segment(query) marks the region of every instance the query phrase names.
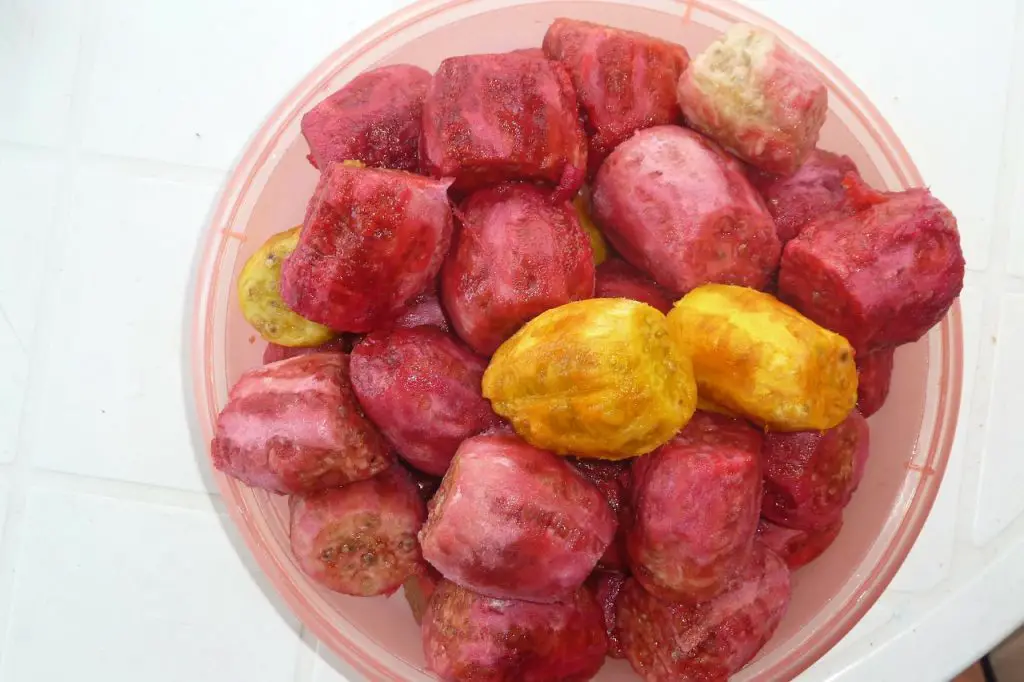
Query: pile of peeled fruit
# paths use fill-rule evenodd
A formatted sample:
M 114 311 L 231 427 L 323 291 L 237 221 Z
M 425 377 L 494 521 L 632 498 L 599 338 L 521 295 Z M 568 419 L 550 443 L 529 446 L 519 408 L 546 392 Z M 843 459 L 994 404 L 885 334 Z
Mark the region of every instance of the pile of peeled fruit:
M 816 147 L 829 106 L 821 74 L 766 31 L 737 24 L 698 56 L 661 38 L 561 18 L 550 26 L 540 48 L 447 58 L 433 74 L 411 65 L 386 66 L 363 74 L 304 114 L 301 127 L 320 178 L 300 225 L 272 237 L 248 260 L 237 279 L 240 311 L 268 343 L 263 365 L 241 375 L 219 417 L 210 455 L 216 468 L 250 486 L 290 496 L 291 548 L 301 569 L 324 588 L 352 596 L 390 595 L 404 586 L 430 671 L 444 681 L 555 682 L 590 680 L 608 657 L 624 658 L 644 681 L 724 680 L 749 662 L 772 635 L 790 602 L 790 574 L 828 550 L 870 459 L 870 416 L 886 403 L 895 349 L 920 338 L 942 319 L 962 289 L 964 265 L 955 217 L 925 188 L 887 192 L 868 186 L 849 157 Z

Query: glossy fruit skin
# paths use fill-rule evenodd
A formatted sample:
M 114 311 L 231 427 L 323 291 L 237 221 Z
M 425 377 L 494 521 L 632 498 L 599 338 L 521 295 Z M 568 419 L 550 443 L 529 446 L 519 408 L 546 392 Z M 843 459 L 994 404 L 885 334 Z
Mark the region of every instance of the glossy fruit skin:
M 649 452 L 671 438 L 692 416 L 696 402 L 696 391 L 688 358 L 669 334 L 664 315 L 648 305 L 624 299 L 593 299 L 568 304 L 546 312 L 529 322 L 496 352 L 483 378 L 483 392 L 498 414 L 510 420 L 520 436 L 534 445 L 561 454 L 610 459 L 625 459 Z
M 829 430 L 788 433 L 770 433 L 765 436 L 764 459 L 764 495 L 761 513 L 766 519 L 790 528 L 812 531 L 825 529 L 840 520 L 843 510 L 850 501 L 862 478 L 869 451 L 869 425 L 855 409 L 841 424 Z
M 439 488 L 441 483 L 441 477 L 427 474 L 413 467 L 403 460 L 399 459 L 398 463 L 408 474 L 418 489 L 419 493 L 425 504 L 429 504 L 433 496 Z
M 591 247 L 571 203 L 553 198 L 547 190 L 526 184 L 510 184 L 475 192 L 463 203 L 459 212 L 460 227 L 441 274 L 441 299 L 457 334 L 478 354 L 489 356 L 525 323 L 545 311 L 572 301 L 592 298 L 594 291 L 595 269 Z
M 416 535 L 426 516 L 425 507 L 412 481 L 401 468 L 395 466 L 370 479 L 302 496 L 293 496 L 290 501 L 290 534 L 292 551 L 301 569 L 313 580 L 333 591 L 356 596 L 372 596 L 393 593 L 407 578 L 424 570 Z
M 522 601 L 497 599 L 483 596 L 444 580 L 437 589 L 428 606 L 421 628 L 427 667 L 445 682 L 585 682 L 593 677 L 603 664 L 607 645 L 601 610 L 588 589 L 578 589 L 565 603 L 541 604 Z
M 866 418 L 878 412 L 885 403 L 890 391 L 894 360 L 895 349 L 890 348 L 876 351 L 857 358 L 858 380 L 858 398 L 857 409 Z
M 602 494 L 562 458 L 530 446 L 515 436 L 494 434 L 473 437 L 463 442 L 430 505 L 428 520 L 419 535 L 425 558 L 449 580 L 490 597 L 547 603 L 566 600 L 580 587 L 614 538 L 617 520 Z
M 771 637 L 788 607 L 791 590 L 789 569 L 779 557 L 759 543 L 755 543 L 751 558 L 728 590 L 714 599 L 698 603 L 661 601 L 645 591 L 635 579 L 628 580 L 618 598 L 617 619 L 620 639 L 627 659 L 640 677 L 647 682 L 709 682 L 725 680 L 751 660 Z
M 442 476 L 447 470 L 455 451 L 464 440 L 497 424 L 499 420 L 481 394 L 480 383 L 487 362 L 449 335 L 433 327 L 421 326 L 410 329 L 397 329 L 374 332 L 357 344 L 351 355 L 350 368 L 353 391 L 366 414 L 405 461 L 426 474 Z
M 301 226 L 272 236 L 247 260 L 238 277 L 237 288 L 239 306 L 245 319 L 268 342 L 289 347 L 314 347 L 330 341 L 336 335 L 331 329 L 304 318 L 287 307 L 280 294 L 281 266 L 298 245 Z
M 758 524 L 757 539 L 782 558 L 790 569 L 794 571 L 814 561 L 828 549 L 838 536 L 843 524 L 841 516 L 838 521 L 822 529 L 809 531 L 792 529 L 781 526 L 762 518 Z
M 427 565 L 424 570 L 409 577 L 403 584 L 403 594 L 412 612 L 413 617 L 417 624 L 421 624 L 431 598 L 443 580 L 442 576 L 433 568 Z
M 513 180 L 541 181 L 556 187 L 561 199 L 570 199 L 583 183 L 587 161 L 586 138 L 580 123 L 574 89 L 567 73 L 561 65 L 546 59 L 537 49 L 496 54 L 479 54 L 453 57 L 443 60 L 432 78 L 423 106 L 423 129 L 420 146 L 421 162 L 423 171 L 436 177 L 454 178 L 456 191 L 469 191 Z
M 687 124 L 707 135 L 746 162 L 768 172 L 786 175 L 796 171 L 815 147 L 828 110 L 828 93 L 826 85 L 815 68 L 790 50 L 773 35 L 747 24 L 734 24 L 719 41 L 693 60 L 679 80 L 678 96 Z M 764 54 L 759 58 L 753 55 L 749 62 L 750 78 L 726 85 L 714 82 L 716 67 L 714 58 L 708 59 L 708 54 L 728 40 L 764 40 Z M 737 99 L 747 101 L 745 106 L 731 105 Z
M 388 327 L 411 328 L 419 326 L 432 326 L 444 332 L 450 332 L 450 325 L 436 293 L 428 291 L 416 297 L 400 312 L 398 316 L 387 325 Z
M 666 314 L 671 310 L 672 304 L 671 296 L 653 281 L 624 261 L 617 259 L 610 259 L 598 266 L 596 275 L 595 298 L 625 298 L 645 303 Z
M 270 364 L 297 356 L 321 353 L 330 353 L 347 354 L 352 348 L 352 338 L 347 335 L 342 335 L 320 345 L 311 347 L 291 347 L 268 343 L 261 358 L 264 365 Z
M 211 458 L 216 468 L 250 486 L 286 494 L 306 493 L 370 478 L 390 467 L 394 460 L 384 440 L 362 413 L 349 385 L 348 357 L 339 353 L 320 353 L 300 356 L 252 369 L 243 374 L 229 394 L 229 401 L 218 417 L 215 437 L 211 445 Z
M 795 431 L 832 428 L 844 420 L 854 407 L 857 397 L 857 377 L 853 350 L 844 338 L 823 328 L 768 294 L 743 287 L 720 285 L 706 285 L 695 290 L 676 303 L 668 318 L 670 329 L 684 351 L 690 354 L 700 394 L 705 399 L 774 430 Z
M 716 282 L 762 288 L 777 268 L 781 249 L 773 219 L 748 180 L 741 164 L 708 139 L 695 132 L 678 126 L 660 126 L 643 130 L 618 146 L 601 166 L 592 187 L 593 217 L 610 243 L 623 258 L 677 297 L 705 283 Z
M 428 289 L 438 273 L 450 244 L 453 222 L 447 195 L 449 181 L 437 181 L 404 172 L 333 164 L 324 170 L 308 208 L 298 246 L 282 267 L 281 294 L 286 304 L 298 313 L 338 331 L 365 333 L 381 327 L 397 316 L 414 298 Z
M 572 202 L 581 226 L 589 239 L 595 266 L 599 266 L 608 259 L 608 247 L 603 235 L 592 220 L 589 196 L 579 194 Z
M 420 67 L 402 64 L 382 67 L 364 72 L 318 104 L 302 117 L 301 130 L 310 148 L 309 161 L 316 168 L 324 170 L 332 163 L 348 160 L 358 160 L 370 166 L 417 172 L 419 165 L 418 151 L 421 128 L 423 101 L 432 75 Z
M 786 246 L 779 273 L 779 298 L 820 325 L 845 336 L 860 355 L 916 341 L 943 318 L 962 289 L 965 267 L 956 220 L 950 211 L 926 189 L 914 189 L 882 196 L 882 201 L 849 216 L 816 221 Z
M 565 66 L 571 76 L 589 139 L 589 164 L 592 175 L 611 151 L 638 130 L 678 122 L 681 113 L 675 90 L 680 76 L 690 61 L 685 47 L 644 34 L 572 19 L 558 18 L 549 27 L 543 42 L 544 54 Z
M 736 574 L 749 560 L 761 508 L 761 464 L 762 434 L 746 422 L 710 413 L 697 412 L 685 428 L 666 445 L 634 461 L 632 498 L 633 522 L 627 534 L 627 547 L 633 575 L 649 593 L 668 601 L 702 601 L 713 598 L 727 590 Z
M 844 182 L 861 182 L 856 166 L 849 157 L 815 149 L 792 175 L 776 175 L 753 170 L 748 174 L 753 185 L 761 195 L 774 219 L 780 241 L 784 244 L 799 235 L 803 228 L 816 219 L 834 212 L 849 214 L 858 208 L 850 198 Z
M 608 639 L 608 650 L 607 655 L 611 658 L 621 659 L 625 657 L 619 639 L 617 623 L 617 605 L 618 597 L 628 577 L 626 573 L 597 569 L 588 579 L 585 586 L 593 592 L 595 598 L 603 613 L 606 634 Z
M 626 551 L 626 533 L 632 523 L 633 513 L 630 498 L 632 487 L 630 460 L 612 461 L 608 460 L 571 458 L 570 461 L 577 470 L 603 494 L 616 517 L 618 525 L 614 539 L 598 562 L 600 568 L 615 571 L 628 571 L 628 559 Z

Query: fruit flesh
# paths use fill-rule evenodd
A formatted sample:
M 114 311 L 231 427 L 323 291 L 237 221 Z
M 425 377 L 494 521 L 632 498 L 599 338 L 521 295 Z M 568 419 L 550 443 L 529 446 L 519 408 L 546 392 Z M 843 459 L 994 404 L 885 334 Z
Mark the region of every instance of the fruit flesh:
M 312 579 L 333 591 L 356 596 L 372 596 L 392 593 L 409 577 L 424 570 L 416 535 L 426 516 L 424 505 L 414 484 L 401 468 L 394 466 L 375 477 L 348 485 L 291 498 L 290 538 L 292 550 L 302 570 Z
M 509 418 L 519 435 L 533 444 L 560 454 L 623 460 L 651 451 L 672 437 L 692 416 L 697 400 L 689 360 L 669 334 L 664 315 L 648 305 L 624 299 L 593 299 L 561 306 L 534 318 L 496 352 L 483 378 L 483 392 L 499 415 Z
M 283 262 L 291 255 L 298 243 L 301 225 L 285 232 L 273 235 L 247 260 L 238 277 L 237 288 L 239 305 L 245 319 L 268 342 L 287 347 L 315 347 L 328 342 L 336 335 L 327 327 L 308 320 L 291 310 L 282 299 L 280 292 L 281 270 Z
M 392 65 L 364 72 L 302 116 L 301 130 L 310 148 L 309 160 L 314 167 L 323 171 L 332 163 L 358 159 L 370 166 L 417 172 L 419 165 L 418 152 L 423 102 L 431 77 L 427 71 L 411 65 Z
M 648 278 L 624 261 L 617 259 L 611 259 L 598 266 L 596 277 L 595 298 L 625 298 L 646 303 L 666 315 L 671 310 L 672 302 L 670 295 Z
M 833 212 L 851 213 L 859 208 L 851 199 L 844 183 L 861 181 L 855 165 L 849 157 L 816 149 L 809 154 L 807 159 L 792 175 L 782 176 L 752 170 L 749 174 L 752 183 L 761 195 L 774 219 L 780 241 L 784 244 L 799 235 L 802 230 L 814 220 Z
M 593 677 L 602 666 L 607 648 L 601 610 L 588 590 L 579 588 L 565 603 L 545 604 L 488 598 L 444 580 L 438 588 L 428 606 L 421 629 L 427 667 L 446 682 L 585 682 Z
M 592 251 L 587 238 L 570 203 L 554 199 L 549 192 L 531 185 L 510 184 L 475 192 L 462 204 L 459 217 L 460 228 L 441 274 L 441 295 L 444 306 L 458 335 L 477 353 L 488 357 L 524 324 L 544 311 L 572 301 L 592 298 L 594 291 L 594 267 Z
M 814 67 L 788 49 L 774 35 L 746 24 L 734 24 L 722 37 L 694 59 L 679 80 L 678 96 L 687 124 L 710 137 L 740 158 L 764 171 L 787 175 L 797 170 L 815 146 L 828 109 L 827 88 Z
M 677 682 L 681 680 L 703 682 L 725 680 L 751 660 L 774 633 L 789 603 L 791 587 L 789 570 L 779 557 L 759 543 L 755 543 L 752 557 L 728 591 L 711 600 L 699 603 L 675 603 L 658 600 L 645 591 L 635 579 L 628 580 L 618 599 L 617 618 L 619 634 L 626 657 L 636 672 L 647 682 Z
M 836 539 L 842 527 L 842 518 L 823 529 L 809 531 L 792 529 L 781 526 L 762 518 L 758 526 L 758 540 L 782 558 L 791 570 L 795 570 L 812 562 L 824 553 Z
M 845 336 L 860 355 L 916 341 L 942 319 L 962 289 L 965 267 L 956 220 L 950 211 L 925 188 L 884 195 L 882 201 L 851 215 L 817 221 L 786 245 L 779 272 L 779 298 L 820 325 Z
M 363 409 L 405 461 L 425 473 L 437 476 L 444 474 L 457 448 L 464 440 L 497 424 L 498 418 L 481 394 L 480 383 L 487 362 L 447 334 L 432 326 L 374 332 L 364 338 L 351 353 L 351 379 L 354 392 Z
M 676 94 L 676 85 L 682 72 L 689 62 L 689 54 L 682 46 L 639 33 L 561 17 L 550 26 L 544 38 L 543 49 L 548 57 L 562 63 L 571 76 L 589 137 L 589 163 L 592 175 L 611 151 L 638 130 L 677 122 L 681 113 Z
M 419 535 L 425 558 L 449 580 L 491 597 L 549 603 L 565 600 L 582 584 L 615 536 L 616 520 L 603 495 L 565 460 L 531 446 L 514 436 L 485 435 L 467 439 L 460 447 L 430 506 L 428 520 Z
M 853 350 L 844 338 L 821 327 L 768 294 L 741 287 L 721 285 L 707 285 L 695 290 L 678 302 L 668 316 L 670 329 L 683 349 L 691 355 L 699 392 L 703 398 L 774 430 L 791 431 L 831 428 L 846 418 L 855 405 L 857 393 L 857 379 Z
M 211 451 L 214 467 L 251 486 L 285 494 L 305 493 L 367 479 L 387 469 L 394 460 L 382 437 L 361 412 L 349 384 L 348 356 L 338 353 L 319 353 L 296 357 L 246 371 L 231 390 L 228 403 L 219 415 Z
M 324 170 L 308 208 L 298 245 L 281 270 L 281 295 L 286 304 L 299 314 L 339 331 L 364 333 L 383 326 L 399 314 L 411 300 L 428 289 L 439 271 L 451 240 L 452 216 L 446 192 L 451 181 L 437 181 L 408 173 L 334 163 Z
M 421 161 L 424 171 L 436 177 L 454 177 L 456 191 L 469 191 L 506 181 L 520 180 L 541 181 L 556 186 L 561 198 L 568 199 L 575 195 L 584 180 L 587 154 L 586 139 L 579 121 L 575 92 L 568 75 L 562 66 L 546 59 L 538 50 L 493 54 L 482 54 L 453 57 L 443 60 L 433 77 L 424 102 L 421 144 Z
M 710 140 L 690 130 L 675 126 L 661 126 L 642 130 L 614 150 L 602 166 L 594 182 L 592 196 L 594 218 L 609 242 L 624 259 L 653 278 L 660 285 L 677 297 L 707 282 L 728 283 L 760 288 L 765 285 L 777 267 L 781 250 L 774 222 L 738 162 Z
M 761 433 L 745 422 L 715 414 L 698 412 L 685 428 L 667 444 L 634 462 L 632 501 L 634 519 L 626 537 L 632 575 L 652 594 L 667 601 L 704 601 L 720 594 L 728 588 L 735 575 L 749 559 L 761 507 Z
M 864 417 L 869 417 L 876 413 L 885 404 L 890 390 L 893 368 L 895 348 L 878 350 L 857 359 L 858 376 L 858 399 L 857 408 Z
M 761 515 L 780 525 L 800 530 L 820 531 L 841 520 L 842 511 L 850 501 L 862 478 L 869 451 L 869 428 L 865 419 L 855 410 L 841 423 L 830 430 L 787 433 L 770 433 L 765 436 L 764 459 L 764 496 Z

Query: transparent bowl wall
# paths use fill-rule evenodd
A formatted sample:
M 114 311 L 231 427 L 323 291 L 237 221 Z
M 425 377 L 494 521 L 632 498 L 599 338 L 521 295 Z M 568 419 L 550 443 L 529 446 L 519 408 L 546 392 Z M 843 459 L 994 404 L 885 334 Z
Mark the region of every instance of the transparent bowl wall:
M 821 147 L 850 155 L 873 185 L 895 190 L 924 183 L 893 132 L 861 92 L 809 45 L 756 13 L 728 1 L 680 2 L 669 0 L 592 1 L 502 0 L 427 0 L 395 14 L 353 39 L 318 67 L 287 96 L 250 142 L 212 212 L 209 228 L 197 256 L 193 307 L 188 312 L 188 373 L 197 443 L 203 457 L 228 389 L 242 371 L 259 363 L 264 345 L 239 315 L 233 284 L 241 264 L 271 234 L 300 223 L 318 173 L 305 161 L 306 146 L 299 129 L 301 114 L 365 69 L 392 63 L 413 63 L 432 71 L 445 56 L 539 45 L 546 28 L 555 17 L 568 16 L 637 30 L 679 42 L 696 54 L 734 21 L 746 21 L 772 30 L 822 72 L 830 86 L 830 113 L 821 138 Z M 932 505 L 949 452 L 959 405 L 961 369 L 961 324 L 958 306 L 921 342 L 898 349 L 891 395 L 885 408 L 872 418 L 872 453 L 865 479 L 847 513 L 844 531 L 822 559 L 795 573 L 793 599 L 785 620 L 763 651 L 736 679 L 786 679 L 805 669 L 848 632 L 880 594 L 906 556 Z M 228 509 L 255 558 L 294 611 L 321 640 L 372 680 L 430 680 L 423 668 L 419 632 L 400 593 L 388 599 L 349 598 L 319 589 L 302 575 L 288 549 L 285 499 L 254 490 L 214 473 Z M 603 682 L 637 679 L 624 662 L 609 662 L 597 679 Z

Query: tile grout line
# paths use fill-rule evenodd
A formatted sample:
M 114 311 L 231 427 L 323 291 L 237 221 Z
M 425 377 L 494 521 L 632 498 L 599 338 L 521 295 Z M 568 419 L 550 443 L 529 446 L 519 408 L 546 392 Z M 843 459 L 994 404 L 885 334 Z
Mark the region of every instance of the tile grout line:
M 196 165 L 102 152 L 77 149 L 77 158 L 80 164 L 97 165 L 103 167 L 110 166 L 131 172 L 142 177 L 163 178 L 175 180 L 194 180 L 202 182 L 222 182 L 224 177 L 231 170 L 210 166 Z M 66 160 L 70 156 L 69 151 L 30 143 L 19 143 L 0 140 L 0 150 L 6 149 L 24 155 L 46 161 L 57 161 Z
M 1024 163 L 1019 162 L 1019 155 L 1024 149 L 1024 126 L 1020 122 L 1024 114 L 1024 92 L 1018 92 L 1018 86 L 1024 87 L 1024 0 L 1015 2 L 1015 11 L 1010 72 L 1008 78 L 1002 147 L 989 249 L 989 268 L 971 278 L 973 284 L 982 294 L 981 332 L 975 368 L 964 367 L 964 372 L 975 372 L 974 389 L 971 404 L 962 406 L 960 425 L 967 429 L 965 457 L 954 537 L 969 546 L 977 547 L 975 521 L 981 499 L 982 476 L 989 439 L 990 429 L 986 428 L 991 407 L 998 398 L 995 394 L 999 340 L 1002 330 L 1003 317 L 1002 304 L 1006 293 L 1024 294 L 1020 278 L 1011 273 L 1007 252 L 1010 244 L 1011 222 L 1016 218 L 1015 183 L 1024 173 Z
M 23 340 L 18 333 L 6 312 L 4 308 L 0 305 L 0 324 L 3 324 L 8 330 L 21 352 L 27 363 L 28 357 L 28 350 Z
M 221 185 L 229 171 L 212 167 L 167 162 L 158 160 L 94 152 L 82 152 L 79 158 L 82 163 L 101 168 L 110 168 L 131 173 L 135 176 L 148 179 L 158 179 L 183 182 L 188 181 L 197 183 Z
M 32 475 L 30 464 L 26 460 L 22 445 L 28 404 L 27 400 L 33 377 L 38 371 L 34 356 L 46 324 L 38 319 L 31 333 L 31 343 L 26 354 L 28 364 L 25 389 L 16 433 L 14 458 L 8 468 L 8 492 L 6 520 L 0 540 L 0 678 L 4 677 L 8 661 L 4 656 L 12 622 L 15 589 L 17 585 L 17 566 L 27 504 L 27 492 Z M 76 65 L 63 148 L 55 152 L 55 158 L 62 160 L 63 166 L 50 224 L 49 237 L 51 244 L 59 242 L 61 235 L 68 229 L 79 160 L 84 100 L 94 56 L 97 25 L 96 7 L 83 1 L 80 6 L 81 18 Z M 53 277 L 44 277 L 38 291 L 34 292 L 36 310 L 40 310 L 51 293 Z M 52 261 L 43 264 L 44 271 L 51 272 L 57 265 Z
M 84 495 L 133 502 L 140 502 L 160 507 L 184 510 L 207 512 L 223 515 L 227 514 L 227 509 L 219 494 L 206 491 L 198 491 L 133 481 L 129 481 L 39 468 L 32 468 L 28 473 L 34 488 L 71 494 Z

